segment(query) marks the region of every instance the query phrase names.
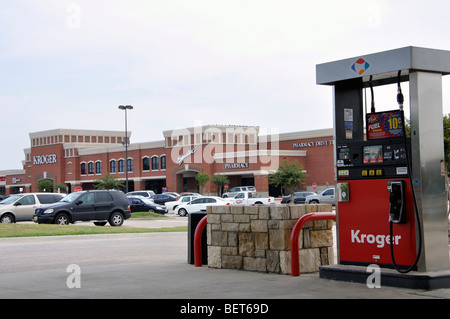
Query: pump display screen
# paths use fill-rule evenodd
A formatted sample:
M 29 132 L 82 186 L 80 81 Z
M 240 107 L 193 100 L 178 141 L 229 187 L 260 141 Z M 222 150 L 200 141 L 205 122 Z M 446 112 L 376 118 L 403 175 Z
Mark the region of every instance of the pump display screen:
M 363 151 L 363 161 L 365 164 L 372 163 L 383 163 L 383 146 L 381 145 L 374 145 L 372 146 L 364 146 Z
M 393 111 L 389 111 L 377 113 L 371 113 L 366 115 L 367 135 L 368 140 L 377 139 L 400 137 L 404 136 L 404 125 L 401 112 L 400 110 L 395 110 Z

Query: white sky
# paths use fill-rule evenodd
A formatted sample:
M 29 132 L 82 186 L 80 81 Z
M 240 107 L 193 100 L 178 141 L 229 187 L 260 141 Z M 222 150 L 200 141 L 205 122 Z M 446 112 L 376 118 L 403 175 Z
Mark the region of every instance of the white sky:
M 23 149 L 30 146 L 29 133 L 56 128 L 124 130 L 124 114 L 116 106 L 129 103 L 135 107 L 128 114 L 128 127 L 132 132 L 131 143 L 154 141 L 163 139 L 162 131 L 193 126 L 197 124 L 231 124 L 254 125 L 271 130 L 290 132 L 332 127 L 332 93 L 330 87 L 316 85 L 315 70 L 316 64 L 413 45 L 450 51 L 450 2 L 443 0 L 366 0 L 319 0 L 311 1 L 289 0 L 25 0 L 0 0 L 0 103 L 1 107 L 0 170 L 22 168 Z M 375 89 L 376 107 L 396 108 L 396 87 Z M 444 114 L 450 113 L 450 79 L 444 78 Z

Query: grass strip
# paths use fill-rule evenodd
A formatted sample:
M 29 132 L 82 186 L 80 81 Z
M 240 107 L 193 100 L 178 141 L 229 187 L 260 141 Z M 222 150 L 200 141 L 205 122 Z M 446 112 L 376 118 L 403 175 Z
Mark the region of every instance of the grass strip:
M 18 223 L 14 224 L 0 224 L 0 238 L 15 237 L 26 237 L 49 236 L 85 235 L 94 234 L 107 234 L 130 233 L 143 233 L 166 232 L 183 232 L 187 231 L 187 226 L 163 228 L 148 228 L 126 227 L 95 226 L 64 225 L 42 224 L 23 224 Z

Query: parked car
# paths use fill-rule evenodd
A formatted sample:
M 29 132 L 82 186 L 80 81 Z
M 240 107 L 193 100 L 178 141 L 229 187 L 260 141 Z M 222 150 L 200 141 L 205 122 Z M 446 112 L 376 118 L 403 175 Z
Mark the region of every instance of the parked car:
M 25 193 L 19 194 L 12 195 L 0 202 L 0 223 L 14 223 L 20 221 L 31 221 L 36 208 L 40 207 L 45 204 L 54 203 L 59 201 L 64 198 L 65 194 L 55 193 Z
M 305 203 L 305 200 L 307 196 L 314 195 L 318 195 L 314 192 L 295 192 L 294 195 L 294 203 L 297 204 L 301 204 Z M 283 196 L 283 197 L 281 201 L 282 204 L 289 203 L 291 202 L 291 195 L 286 195 L 288 196 Z
M 127 196 L 129 200 L 131 213 L 138 212 L 151 212 L 161 214 L 167 214 L 168 210 L 166 206 L 157 204 L 152 200 L 146 197 L 138 196 Z
M 37 223 L 51 223 L 65 225 L 70 223 L 74 223 L 78 221 L 93 221 L 96 226 L 104 226 L 108 221 L 111 226 L 121 226 L 125 220 L 131 217 L 130 205 L 128 199 L 122 191 L 112 190 L 93 190 L 89 191 L 82 191 L 71 193 L 57 203 L 43 206 L 35 210 L 33 217 L 33 221 Z
M 202 196 L 202 195 L 198 193 L 188 192 L 184 192 L 179 194 L 181 196 L 179 197 L 188 196 L 195 196 L 199 197 Z
M 214 196 L 204 196 L 193 200 L 188 203 L 179 206 L 175 209 L 175 213 L 181 216 L 185 216 L 190 213 L 195 212 L 202 211 L 206 211 L 206 206 L 225 205 L 230 205 L 230 202 L 222 198 Z
M 309 204 L 330 204 L 335 205 L 335 189 L 333 188 L 329 188 L 319 193 L 321 194 L 311 195 L 306 197 L 305 202 Z
M 158 204 L 164 205 L 167 202 L 171 201 L 175 201 L 177 200 L 179 196 L 176 196 L 172 194 L 166 193 L 162 193 L 164 194 L 157 194 L 152 198 L 155 203 Z
M 239 187 L 235 187 L 231 188 L 228 192 L 226 192 L 221 196 L 224 198 L 233 198 L 240 192 L 249 192 L 256 193 L 256 190 L 254 186 L 241 186 Z
M 153 191 L 149 190 L 143 190 L 139 191 L 134 191 L 126 193 L 127 196 L 133 196 L 137 195 L 149 198 L 153 198 L 155 195 L 155 193 Z
M 275 202 L 274 197 L 261 197 L 259 194 L 251 192 L 240 192 L 233 198 L 232 203 L 235 205 L 241 205 L 262 204 L 275 204 Z
M 168 210 L 173 210 L 173 211 L 180 205 L 186 204 L 187 203 L 199 197 L 200 197 L 200 195 L 196 195 L 194 196 L 181 196 L 178 200 L 174 201 L 170 201 L 165 203 L 164 205 L 166 206 Z

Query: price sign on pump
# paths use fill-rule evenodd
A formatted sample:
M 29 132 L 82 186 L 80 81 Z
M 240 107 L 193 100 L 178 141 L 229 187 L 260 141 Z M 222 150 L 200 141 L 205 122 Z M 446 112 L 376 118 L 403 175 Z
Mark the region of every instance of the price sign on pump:
M 368 139 L 377 139 L 398 137 L 402 137 L 404 134 L 404 125 L 401 112 L 398 110 L 394 111 L 391 111 L 376 113 L 367 114 L 367 133 Z

